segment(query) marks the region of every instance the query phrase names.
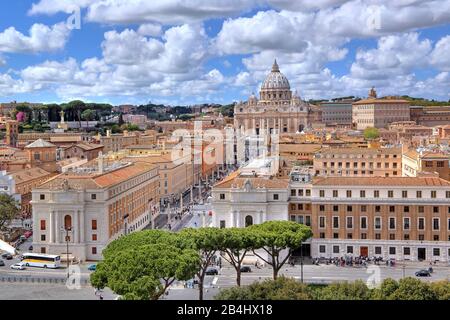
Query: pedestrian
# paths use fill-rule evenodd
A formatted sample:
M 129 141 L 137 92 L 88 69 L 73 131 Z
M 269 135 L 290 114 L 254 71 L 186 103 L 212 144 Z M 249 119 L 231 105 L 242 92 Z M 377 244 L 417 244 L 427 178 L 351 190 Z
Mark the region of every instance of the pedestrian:
M 99 299 L 102 300 L 104 299 L 102 294 L 101 293 Z

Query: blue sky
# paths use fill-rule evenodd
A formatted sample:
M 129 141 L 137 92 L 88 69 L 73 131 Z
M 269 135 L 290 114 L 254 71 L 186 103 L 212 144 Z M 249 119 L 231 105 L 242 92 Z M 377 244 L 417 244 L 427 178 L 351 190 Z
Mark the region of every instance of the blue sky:
M 0 2 L 0 102 L 13 101 L 60 102 L 76 99 L 116 104 L 152 102 L 170 104 L 225 103 L 246 99 L 251 92 L 257 92 L 275 57 L 294 89 L 305 99 L 329 98 L 347 95 L 365 96 L 371 86 L 375 86 L 380 95 L 400 95 L 405 94 L 443 100 L 450 100 L 450 0 L 405 0 L 399 1 L 377 0 L 324 0 L 320 1 L 252 0 L 171 0 L 135 1 L 133 6 L 124 0 L 24 0 Z M 73 13 L 80 9 L 81 29 L 74 29 L 68 26 L 67 20 Z

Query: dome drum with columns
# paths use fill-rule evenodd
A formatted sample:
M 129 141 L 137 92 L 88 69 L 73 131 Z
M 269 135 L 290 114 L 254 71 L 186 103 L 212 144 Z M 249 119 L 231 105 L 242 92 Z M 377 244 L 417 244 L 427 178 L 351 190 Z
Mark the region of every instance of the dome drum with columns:
M 303 130 L 308 124 L 308 114 L 309 108 L 308 104 L 300 99 L 296 93 L 292 93 L 288 79 L 280 70 L 276 60 L 275 60 L 271 71 L 263 82 L 260 89 L 259 100 L 253 93 L 247 102 L 241 102 L 235 105 L 235 112 L 234 120 L 236 129 L 253 130 L 257 132 L 261 129 L 265 129 L 269 132 L 275 130 L 282 133 L 295 133 Z

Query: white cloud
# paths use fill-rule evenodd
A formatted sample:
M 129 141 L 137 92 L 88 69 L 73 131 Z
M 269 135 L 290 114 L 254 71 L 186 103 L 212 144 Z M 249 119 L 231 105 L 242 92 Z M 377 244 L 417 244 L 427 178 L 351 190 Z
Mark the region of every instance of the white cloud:
M 431 55 L 431 64 L 438 68 L 439 70 L 446 71 L 450 71 L 450 35 L 447 35 L 438 41 Z
M 26 53 L 31 53 L 53 51 L 64 48 L 70 34 L 70 32 L 65 23 L 58 23 L 51 27 L 41 24 L 33 24 L 29 31 L 29 36 L 27 36 L 18 31 L 13 27 L 9 27 L 9 28 L 0 33 L 0 52 L 6 52 L 11 53 L 15 52 Z
M 162 26 L 158 24 L 146 23 L 148 24 L 142 24 L 139 28 L 137 32 L 141 35 L 146 36 L 157 36 L 161 35 L 162 31 Z
M 42 14 L 46 14 L 51 15 L 59 12 L 72 13 L 76 10 L 86 7 L 96 2 L 98 0 L 62 0 L 64 1 L 58 0 L 41 0 L 37 3 L 33 3 L 31 8 L 28 13 L 31 15 Z

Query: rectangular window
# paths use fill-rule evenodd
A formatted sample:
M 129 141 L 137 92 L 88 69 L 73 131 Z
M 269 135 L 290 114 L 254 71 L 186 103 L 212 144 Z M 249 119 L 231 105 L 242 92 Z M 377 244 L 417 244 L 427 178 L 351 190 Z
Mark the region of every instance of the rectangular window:
M 353 217 L 350 216 L 346 218 L 346 223 L 347 229 L 352 229 L 353 227 Z
M 403 192 L 402 190 L 402 198 L 407 198 L 408 196 L 408 192 L 404 190 Z
M 93 255 L 96 255 L 97 253 L 97 247 L 92 247 L 92 251 L 91 251 Z
M 396 253 L 396 247 L 389 247 L 389 254 L 391 255 L 395 255 Z
M 335 254 L 339 254 L 340 252 L 340 247 L 335 245 L 334 247 L 333 245 L 333 253 Z
M 392 230 L 396 228 L 395 223 L 396 225 L 395 220 L 395 218 L 391 217 L 389 219 L 389 229 L 391 229 Z
M 305 225 L 307 226 L 311 226 L 311 216 L 307 215 L 309 216 L 306 216 L 305 221 Z
M 366 212 L 367 210 L 367 206 L 366 205 L 362 205 L 361 208 L 361 212 Z
M 353 246 L 347 246 L 347 253 L 349 254 L 353 254 Z
M 97 230 L 97 220 L 92 220 L 91 223 L 91 229 L 93 230 Z
M 422 198 L 422 191 L 418 190 L 417 192 L 416 190 L 416 198 Z
M 277 194 L 273 194 L 273 200 L 279 200 L 279 195 Z
M 433 230 L 439 230 L 439 218 L 433 218 Z
M 44 234 L 42 235 L 41 236 L 41 241 L 46 241 L 46 235 Z
M 433 213 L 439 213 L 439 207 L 437 206 L 433 206 Z
M 439 235 L 433 235 L 433 241 L 439 241 Z
M 435 191 L 431 191 L 431 198 L 436 198 L 437 192 Z
M 403 210 L 404 209 L 403 211 L 406 213 L 409 213 L 409 206 L 404 206 Z
M 95 194 L 91 194 L 91 200 L 96 200 L 97 199 L 97 195 Z
M 339 237 L 339 233 L 333 233 L 333 237 L 334 239 L 338 239 Z
M 350 205 L 348 206 L 347 207 L 347 212 L 352 212 L 352 206 Z
M 409 230 L 410 228 L 410 218 L 408 217 L 404 217 L 403 220 L 403 229 L 405 230 Z
M 446 198 L 450 198 L 450 191 L 446 191 Z
M 395 234 L 393 233 L 391 234 L 389 234 L 389 239 L 391 240 L 395 240 Z
M 325 218 L 324 216 L 320 216 L 319 219 L 319 228 L 325 228 Z
M 379 205 L 375 206 L 375 212 L 380 212 L 381 210 L 381 206 L 377 206 Z
M 418 220 L 418 229 L 420 230 L 424 230 L 425 228 L 425 218 L 421 217 L 419 217 Z
M 324 245 L 320 245 L 319 248 L 319 252 L 321 253 L 325 253 L 326 251 L 326 246 Z
M 365 190 L 360 190 L 360 198 L 365 198 L 366 197 L 366 193 Z
M 321 197 L 325 197 L 325 191 L 323 190 L 319 190 L 319 196 Z
M 381 229 L 381 217 L 375 217 L 375 221 L 374 223 L 375 229 L 379 229 L 377 230 Z
M 320 238 L 323 239 L 325 238 L 325 233 L 321 232 L 319 235 Z
M 45 231 L 46 229 L 46 220 L 40 220 L 40 229 L 41 231 Z
M 291 196 L 296 196 L 296 189 L 291 189 Z
M 375 239 L 378 240 L 382 239 L 381 238 L 381 234 L 380 233 L 376 233 L 375 235 Z
M 319 207 L 319 211 L 323 212 L 324 210 L 325 212 L 325 206 L 324 205 L 320 205 Z
M 410 247 L 404 247 L 403 250 L 403 254 L 406 255 L 410 255 Z
M 346 193 L 347 198 L 351 198 L 352 196 L 352 191 L 351 190 L 347 190 Z
M 46 254 L 46 248 L 45 247 L 41 247 L 41 250 L 40 250 L 42 254 Z
M 361 233 L 361 239 L 367 239 L 367 233 Z
M 304 190 L 303 189 L 299 189 L 298 192 L 298 194 L 301 198 L 304 194 Z
M 424 206 L 419 206 L 418 208 L 418 212 L 421 213 L 425 212 L 424 211 Z
M 389 212 L 394 213 L 395 211 L 395 206 L 389 206 Z
M 392 190 L 388 190 L 388 198 L 393 198 L 394 196 L 394 192 Z
M 333 197 L 336 197 L 334 198 L 338 197 L 338 190 L 333 190 Z
M 339 218 L 338 216 L 334 216 L 333 219 L 333 228 L 338 229 L 339 227 Z M 450 219 L 449 221 L 449 227 L 450 225 Z
M 40 200 L 45 200 L 45 194 L 40 194 Z
M 361 229 L 367 229 L 367 217 L 361 217 Z
M 92 234 L 92 241 L 97 241 L 97 234 Z
M 340 211 L 339 210 L 339 206 L 338 205 L 334 205 L 333 207 L 333 211 L 336 212 Z M 449 209 L 450 211 L 450 206 Z
M 310 189 L 306 189 L 306 195 L 307 197 L 311 196 L 311 190 Z
M 225 194 L 221 193 L 220 196 L 220 200 L 225 200 Z
M 380 255 L 381 255 L 382 251 L 382 247 L 377 246 L 376 248 L 375 246 L 375 254 Z
M 440 256 L 440 248 L 433 248 L 433 256 Z
M 303 204 L 298 204 L 298 210 L 303 210 Z
M 374 193 L 374 198 L 379 198 L 379 190 L 375 190 Z

